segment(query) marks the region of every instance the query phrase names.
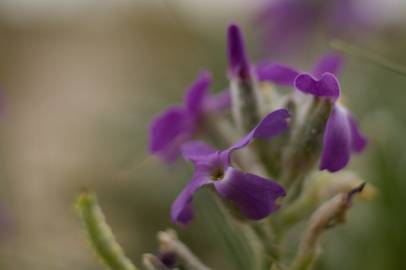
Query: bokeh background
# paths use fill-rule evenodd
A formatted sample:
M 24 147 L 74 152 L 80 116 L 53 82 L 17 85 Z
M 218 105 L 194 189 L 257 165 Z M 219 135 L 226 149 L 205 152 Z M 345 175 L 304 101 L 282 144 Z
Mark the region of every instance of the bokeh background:
M 268 33 L 257 16 L 269 3 L 263 0 L 209 0 L 101 0 L 97 1 L 1 0 L 0 7 L 1 162 L 0 170 L 0 269 L 12 270 L 19 269 L 102 269 L 89 250 L 73 207 L 74 196 L 84 187 L 95 190 L 117 237 L 129 256 L 138 264 L 142 253 L 156 251 L 155 232 L 170 227 L 169 214 L 170 204 L 190 175 L 184 164 L 168 167 L 148 156 L 148 122 L 167 105 L 180 102 L 184 90 L 202 69 L 211 69 L 215 79 L 214 89 L 218 91 L 227 87 L 225 43 L 225 31 L 229 22 L 238 22 L 246 34 L 252 60 L 273 59 L 296 65 L 303 69 L 309 68 L 317 57 L 331 49 L 328 41 L 337 38 L 406 66 L 406 2 L 402 0 L 359 0 L 356 4 L 371 20 L 360 28 L 354 23 L 346 26 L 344 33 L 331 30 L 327 25 L 328 16 L 322 16 L 295 47 L 285 50 L 269 45 L 264 35 Z M 361 126 L 370 139 L 368 151 L 352 163 L 361 176 L 379 189 L 379 196 L 372 202 L 357 204 L 351 212 L 347 224 L 328 234 L 323 246 L 326 254 L 317 266 L 319 270 L 364 269 L 406 269 L 406 213 L 406 165 L 405 123 L 406 119 L 406 75 L 397 73 L 353 55 L 344 54 L 346 61 L 342 76 L 342 86 L 346 102 L 361 121 Z M 233 269 L 215 225 L 207 214 L 198 211 L 198 217 L 188 229 L 179 231 L 180 235 L 200 257 L 215 269 Z M 206 202 L 204 193 L 196 199 L 199 209 Z

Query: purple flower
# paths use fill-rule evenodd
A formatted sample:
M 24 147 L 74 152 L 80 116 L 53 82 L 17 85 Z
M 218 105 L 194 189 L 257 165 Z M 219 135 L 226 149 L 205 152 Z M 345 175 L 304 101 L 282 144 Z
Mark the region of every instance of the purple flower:
M 197 133 L 205 114 L 209 112 L 215 112 L 220 111 L 230 106 L 230 96 L 229 91 L 224 91 L 216 96 L 209 96 L 208 90 L 212 80 L 210 73 L 204 70 L 199 76 L 195 82 L 190 87 L 187 91 L 183 105 L 170 107 L 154 119 L 150 126 L 150 136 L 149 151 L 169 163 L 175 161 L 181 153 L 180 149 L 182 144 L 189 140 Z
M 303 48 L 307 41 L 312 40 L 312 37 L 321 30 L 329 35 L 333 34 L 333 36 L 350 34 L 354 31 L 365 30 L 372 25 L 373 17 L 360 8 L 351 0 L 332 0 L 324 1 L 302 0 L 267 0 L 265 4 L 261 9 L 258 14 L 256 22 L 260 28 L 264 40 L 265 50 L 276 52 L 287 52 Z
M 257 19 L 257 23 L 262 33 L 265 49 L 272 51 L 285 52 L 295 48 L 300 41 L 307 38 L 308 33 L 314 28 L 315 21 L 318 19 L 318 10 L 306 0 L 280 0 L 278 1 L 267 1 L 265 6 L 261 9 Z
M 271 81 L 277 84 L 282 85 L 293 86 L 302 92 L 331 100 L 335 104 L 326 125 L 323 140 L 323 146 L 320 170 L 326 169 L 331 172 L 337 171 L 345 167 L 349 163 L 351 152 L 362 152 L 366 146 L 367 140 L 361 132 L 355 119 L 348 110 L 336 102 L 340 95 L 340 87 L 337 79 L 334 74 L 339 72 L 343 63 L 342 58 L 337 54 L 331 53 L 325 55 L 318 60 L 312 71 L 312 75 L 302 73 L 288 66 L 280 64 L 264 62 L 256 66 L 256 72 L 261 81 Z
M 298 70 L 290 66 L 278 63 L 272 63 L 268 61 L 264 61 L 259 63 L 255 66 L 255 71 L 257 75 L 259 81 L 269 81 L 277 85 L 291 86 L 293 87 L 295 79 L 300 73 Z M 321 57 L 317 62 L 314 68 L 312 74 L 317 77 L 321 76 L 323 73 L 328 72 L 335 74 L 338 73 L 342 65 L 342 58 L 337 54 L 333 53 L 329 53 Z
M 214 150 L 208 145 L 203 142 L 196 141 L 184 144 L 183 149 L 183 154 L 185 158 L 193 162 L 195 169 L 192 179 L 180 194 L 172 205 L 171 216 L 173 222 L 182 225 L 187 225 L 193 218 L 193 209 L 192 202 L 194 193 L 204 186 L 212 186 L 219 196 L 232 202 L 235 206 L 246 218 L 255 220 L 262 219 L 278 209 L 277 198 L 285 196 L 285 191 L 280 185 L 273 181 L 253 174 L 243 172 L 235 168 L 231 164 L 231 156 L 233 152 L 247 146 L 254 138 L 265 139 L 269 139 L 283 132 L 288 126 L 289 112 L 284 109 L 280 109 L 269 114 L 248 134 L 237 143 L 225 150 L 219 151 Z
M 364 150 L 367 144 L 367 139 L 360 131 L 357 123 L 349 111 L 337 102 L 340 95 L 340 88 L 338 80 L 333 73 L 328 72 L 322 73 L 321 65 L 314 74 L 315 76 L 307 74 L 301 74 L 297 76 L 294 83 L 296 88 L 306 94 L 310 94 L 319 97 L 330 100 L 333 104 L 333 108 L 328 118 L 323 137 L 323 145 L 320 166 L 320 170 L 327 170 L 331 172 L 335 172 L 340 170 L 348 164 L 352 152 L 358 153 Z M 328 70 L 334 65 L 326 65 L 324 68 Z
M 292 86 L 295 78 L 299 75 L 298 71 L 286 65 L 276 63 L 272 63 L 267 61 L 262 61 L 264 62 L 259 63 L 255 66 L 255 70 L 259 81 L 268 81 L 276 84 L 277 85 Z

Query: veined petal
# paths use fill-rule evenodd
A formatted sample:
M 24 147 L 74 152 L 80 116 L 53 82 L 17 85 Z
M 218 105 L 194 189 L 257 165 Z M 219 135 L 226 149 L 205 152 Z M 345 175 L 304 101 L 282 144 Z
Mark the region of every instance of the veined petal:
M 320 78 L 323 74 L 327 72 L 336 75 L 338 74 L 342 66 L 343 62 L 343 58 L 339 54 L 335 53 L 330 53 L 321 57 L 314 68 L 312 73 L 316 78 Z
M 339 105 L 335 105 L 328 119 L 324 133 L 323 142 L 323 147 L 320 166 L 320 171 L 325 169 L 331 172 L 335 172 L 338 171 L 346 166 L 350 159 L 351 151 L 351 129 L 350 124 L 348 120 L 348 114 L 346 110 Z
M 271 180 L 267 179 L 251 174 L 242 172 L 236 169 L 229 167 L 226 171 L 223 179 L 219 181 L 215 181 L 214 185 L 219 195 L 226 199 L 231 200 L 244 216 L 250 219 L 257 220 L 264 218 L 279 208 L 279 206 L 276 202 L 278 198 L 285 196 L 285 191 L 279 184 Z
M 157 155 L 164 160 L 168 162 L 174 161 L 180 155 L 180 146 L 192 136 L 195 128 L 194 123 L 190 118 L 189 114 L 181 107 L 171 107 L 153 120 L 150 125 L 149 140 L 149 151 L 153 154 Z
M 315 79 L 315 78 L 308 74 L 301 74 L 296 77 L 294 84 L 297 89 L 307 94 L 310 94 L 315 96 L 331 98 L 335 101 L 340 95 L 340 88 L 339 83 L 337 79 L 333 74 L 329 73 L 324 73 L 319 79 Z
M 208 96 L 206 100 L 205 99 L 205 103 L 204 107 L 205 111 L 214 112 L 222 111 L 231 107 L 231 94 L 229 89 L 225 89 L 218 94 L 213 96 Z
M 292 86 L 296 77 L 299 73 L 298 71 L 286 65 L 274 63 L 263 62 L 256 65 L 256 70 L 257 76 L 259 81 L 270 81 L 276 84 L 281 85 Z
M 229 70 L 232 76 L 236 76 L 240 78 L 249 78 L 249 64 L 245 52 L 244 44 L 242 34 L 239 27 L 233 24 L 228 27 L 228 35 L 227 39 L 228 45 L 228 52 Z
M 195 82 L 191 85 L 187 91 L 185 99 L 185 105 L 188 112 L 195 115 L 199 115 L 203 110 L 204 103 L 205 99 L 208 95 L 208 91 L 209 87 L 212 82 L 211 74 L 207 71 L 202 71 Z
M 194 216 L 193 211 L 193 207 L 192 202 L 194 193 L 198 191 L 198 189 L 213 182 L 207 177 L 203 176 L 197 172 L 196 172 L 194 177 L 192 179 L 178 196 L 172 205 L 171 210 L 171 218 L 174 223 L 184 226 L 191 222 Z
M 349 112 L 348 114 L 348 120 L 350 125 L 351 131 L 352 144 L 351 145 L 352 147 L 352 151 L 359 153 L 363 151 L 367 145 L 368 141 L 366 137 L 364 136 L 360 130 L 357 122 L 354 118 Z
M 191 141 L 183 144 L 181 150 L 182 148 L 182 153 L 185 159 L 192 161 L 197 161 L 203 157 L 204 158 L 213 153 L 217 151 L 208 144 L 202 141 Z

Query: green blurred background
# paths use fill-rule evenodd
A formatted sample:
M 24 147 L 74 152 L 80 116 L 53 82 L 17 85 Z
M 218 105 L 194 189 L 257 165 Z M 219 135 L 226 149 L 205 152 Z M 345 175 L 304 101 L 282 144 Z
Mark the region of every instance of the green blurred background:
M 260 6 L 256 1 L 140 0 L 101 1 L 1 0 L 0 5 L 0 78 L 4 107 L 0 117 L 1 132 L 0 195 L 0 269 L 102 269 L 89 250 L 73 208 L 73 197 L 84 187 L 95 190 L 117 237 L 131 258 L 138 264 L 142 253 L 156 251 L 155 232 L 170 227 L 169 206 L 192 172 L 182 164 L 170 168 L 149 157 L 147 151 L 148 122 L 167 105 L 180 102 L 185 88 L 202 69 L 211 69 L 215 80 L 214 89 L 221 90 L 227 86 L 226 73 L 225 32 L 228 22 L 238 22 L 246 33 L 250 54 L 254 60 L 267 56 L 260 53 L 257 26 L 253 24 L 253 17 Z M 406 146 L 404 142 L 406 114 L 406 77 L 354 56 L 346 56 L 346 66 L 341 79 L 347 105 L 354 111 L 371 142 L 365 154 L 354 159 L 352 166 L 365 179 L 379 188 L 379 194 L 373 202 L 361 202 L 352 209 L 347 224 L 330 232 L 324 242 L 325 255 L 318 265 L 318 269 L 334 270 L 351 269 L 406 269 L 406 212 L 404 208 L 406 204 Z M 376 26 L 356 39 L 347 41 L 406 66 L 406 3 L 401 0 L 381 1 L 365 0 L 366 9 L 378 4 L 383 13 Z M 179 231 L 180 236 L 207 264 L 216 269 L 232 269 L 216 227 L 208 215 L 198 210 L 197 218 L 188 229 Z M 311 66 L 318 56 L 330 49 L 327 39 L 319 38 L 310 46 L 301 48 L 293 55 L 282 56 L 275 53 L 273 57 L 305 69 Z M 196 200 L 199 210 L 204 207 L 206 195 L 202 193 Z

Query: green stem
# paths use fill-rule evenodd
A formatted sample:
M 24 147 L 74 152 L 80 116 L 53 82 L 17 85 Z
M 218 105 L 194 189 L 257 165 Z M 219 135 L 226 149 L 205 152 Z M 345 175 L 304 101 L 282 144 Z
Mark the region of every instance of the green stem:
M 249 233 L 252 232 L 248 226 L 239 221 L 235 214 L 233 214 L 232 210 L 227 209 L 223 201 L 216 196 L 214 201 L 220 212 L 222 217 L 220 223 L 216 224 L 216 228 L 222 231 L 222 235 L 229 246 L 231 252 L 233 256 L 233 260 L 239 261 L 238 265 L 240 269 L 259 269 L 257 261 L 256 251 L 250 239 L 253 235 Z
M 316 252 L 314 251 L 310 251 L 306 253 L 301 255 L 301 256 L 296 258 L 293 263 L 289 270 L 310 270 L 316 258 Z
M 251 227 L 253 231 L 262 245 L 265 255 L 264 253 L 264 258 L 263 269 L 269 270 L 274 262 L 278 261 L 280 258 L 280 252 L 278 248 L 277 249 L 276 237 L 272 233 L 266 223 L 252 223 Z
M 102 211 L 97 201 L 96 197 L 93 193 L 85 192 L 78 196 L 75 205 L 81 219 L 83 226 L 87 233 L 89 241 L 94 252 L 101 261 L 112 270 L 138 270 L 125 255 L 122 249 L 115 239 L 114 235 L 106 222 Z
M 358 57 L 369 62 L 398 74 L 406 76 L 406 66 L 401 65 L 381 56 L 364 49 L 347 43 L 340 40 L 334 40 L 330 42 L 331 47 L 335 49 L 356 57 Z

